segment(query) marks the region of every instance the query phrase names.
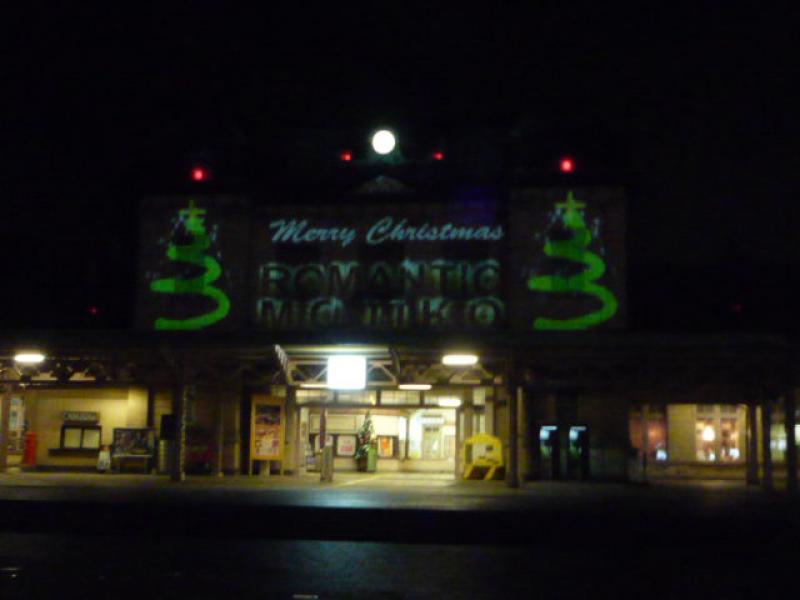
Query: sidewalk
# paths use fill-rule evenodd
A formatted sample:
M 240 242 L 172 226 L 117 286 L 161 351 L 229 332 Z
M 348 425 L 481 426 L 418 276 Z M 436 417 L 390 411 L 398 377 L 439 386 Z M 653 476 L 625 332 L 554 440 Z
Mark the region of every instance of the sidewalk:
M 211 476 L 205 475 L 187 476 L 186 480 L 178 484 L 171 481 L 168 475 L 137 474 L 30 472 L 0 473 L 0 486 L 43 487 L 90 488 L 117 487 L 144 488 L 180 486 L 196 488 L 296 489 L 351 487 L 358 489 L 446 488 L 461 487 L 473 489 L 505 487 L 503 482 L 477 482 L 456 480 L 451 474 L 336 472 L 333 483 L 321 484 L 319 473 L 309 472 L 298 476 L 290 475 L 251 476 L 241 475 Z
M 703 507 L 763 504 L 787 500 L 784 493 L 766 493 L 760 488 L 733 481 L 674 481 L 649 484 L 545 481 L 525 482 L 518 489 L 511 488 L 502 481 L 460 481 L 448 474 L 335 472 L 333 483 L 321 483 L 317 472 L 295 476 L 188 476 L 184 482 L 173 482 L 165 475 L 27 472 L 0 474 L 0 500 L 45 501 L 77 501 L 165 503 L 195 503 L 252 504 L 291 506 L 455 509 L 492 510 L 526 510 L 531 507 L 548 505 L 555 509 L 574 507 L 592 508 L 599 505 L 649 507 L 661 505 L 668 510 L 677 505 Z

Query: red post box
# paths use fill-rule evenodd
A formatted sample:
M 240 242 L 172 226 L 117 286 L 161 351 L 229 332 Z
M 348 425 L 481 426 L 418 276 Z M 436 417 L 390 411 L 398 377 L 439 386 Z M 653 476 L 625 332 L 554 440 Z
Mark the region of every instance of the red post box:
M 35 432 L 29 432 L 25 434 L 24 445 L 23 464 L 27 466 L 35 466 L 36 462 L 36 450 L 37 444 Z

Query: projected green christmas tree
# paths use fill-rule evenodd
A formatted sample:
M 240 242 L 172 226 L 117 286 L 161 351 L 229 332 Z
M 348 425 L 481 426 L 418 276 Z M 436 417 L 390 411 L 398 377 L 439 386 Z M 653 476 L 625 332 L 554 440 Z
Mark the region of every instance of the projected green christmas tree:
M 151 284 L 150 289 L 155 292 L 170 294 L 198 294 L 209 298 L 215 302 L 216 308 L 201 315 L 185 319 L 158 318 L 155 322 L 155 330 L 192 330 L 205 328 L 225 318 L 230 310 L 230 300 L 223 291 L 212 285 L 220 276 L 222 272 L 219 262 L 214 258 L 205 254 L 211 244 L 204 222 L 206 210 L 196 206 L 192 199 L 188 208 L 178 211 L 186 232 L 191 238 L 191 243 L 184 245 L 169 244 L 166 256 L 172 261 L 189 264 L 204 269 L 201 274 L 190 279 L 167 278 L 155 280 Z
M 561 210 L 563 225 L 573 234 L 570 240 L 547 240 L 544 247 L 545 254 L 549 257 L 569 260 L 581 264 L 585 267 L 582 271 L 571 276 L 551 275 L 532 276 L 527 282 L 530 290 L 551 293 L 572 293 L 587 294 L 597 299 L 601 305 L 598 310 L 572 318 L 564 319 L 536 318 L 533 325 L 534 329 L 543 330 L 579 330 L 595 326 L 609 320 L 616 314 L 618 307 L 617 299 L 611 291 L 595 282 L 602 277 L 606 269 L 605 262 L 597 255 L 587 249 L 592 240 L 592 236 L 584 220 L 583 210 L 587 205 L 575 201 L 573 192 L 569 190 L 566 202 L 556 203 L 556 209 Z

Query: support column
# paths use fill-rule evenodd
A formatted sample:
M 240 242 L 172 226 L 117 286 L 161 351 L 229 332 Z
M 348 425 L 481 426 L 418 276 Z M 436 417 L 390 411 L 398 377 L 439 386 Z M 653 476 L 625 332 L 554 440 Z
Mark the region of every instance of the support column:
M 770 443 L 771 439 L 772 409 L 771 400 L 766 396 L 762 405 L 762 417 L 761 421 L 762 427 L 762 434 L 761 438 L 762 444 L 763 474 L 763 479 L 762 481 L 764 489 L 770 491 L 773 489 L 773 468 Z
M 11 397 L 9 392 L 4 391 L 0 397 L 0 473 L 6 472 L 8 465 L 8 451 L 10 426 L 10 409 Z
M 747 454 L 747 485 L 756 485 L 759 483 L 758 464 L 758 435 L 757 412 L 757 405 L 753 403 L 748 404 L 747 427 L 747 439 L 748 443 Z
M 797 442 L 795 433 L 796 421 L 796 401 L 794 388 L 786 391 L 784 398 L 785 429 L 787 446 L 785 455 L 787 474 L 787 492 L 791 494 L 796 494 L 798 489 L 797 474 Z
M 154 385 L 148 385 L 147 390 L 146 425 L 150 432 L 151 438 L 154 445 L 153 452 L 153 457 L 149 460 L 148 473 L 156 473 L 158 468 L 159 460 L 158 461 L 159 443 L 159 438 L 155 434 L 156 430 L 155 423 L 155 397 L 156 393 Z
M 322 406 L 320 414 L 319 441 L 319 446 L 321 451 L 325 447 L 325 443 L 327 432 L 326 433 L 327 425 L 327 410 L 325 406 Z
M 518 406 L 524 397 L 524 391 L 522 386 L 518 385 L 510 389 L 508 411 L 509 425 L 508 429 L 509 433 L 508 447 L 509 449 L 506 482 L 509 487 L 515 488 L 519 487 L 518 443 Z
M 294 388 L 289 387 L 287 391 L 287 396 L 292 400 L 291 404 L 295 415 L 295 441 L 294 445 L 295 451 L 295 463 L 294 476 L 299 477 L 301 473 L 301 467 L 304 473 L 306 466 L 305 449 L 305 444 L 307 443 L 308 435 L 307 429 L 304 431 L 301 420 L 301 408 L 296 403 L 296 398 Z
M 409 460 L 410 438 L 410 418 L 407 414 L 404 418 L 405 418 L 405 427 L 406 435 L 404 443 L 404 461 Z
M 463 436 L 465 443 L 474 433 L 473 427 L 474 417 L 474 411 L 472 401 L 472 390 L 468 389 L 463 393 L 464 402 L 462 411 L 464 416 L 464 432 Z
M 531 479 L 531 458 L 527 443 L 530 428 L 527 419 L 527 408 L 524 394 L 518 398 L 517 407 L 517 423 L 518 421 L 516 447 L 517 445 L 518 479 L 521 482 Z
M 224 419 L 225 415 L 224 404 L 225 404 L 224 397 L 224 389 L 218 399 L 218 404 L 216 430 L 216 444 L 217 448 L 216 459 L 216 475 L 221 478 L 224 474 L 223 470 L 224 452 L 225 447 L 224 428 Z
M 647 483 L 647 471 L 649 456 L 649 404 L 643 404 L 641 411 L 642 443 L 642 481 Z
M 253 415 L 252 400 L 249 389 L 242 388 L 239 403 L 240 443 L 240 456 L 242 472 L 251 477 L 254 473 L 254 462 L 252 456 L 252 427 L 253 429 L 252 419 Z
M 147 388 L 147 401 L 146 424 L 147 427 L 153 429 L 155 428 L 155 401 L 156 391 L 155 386 L 149 385 Z
M 326 448 L 327 424 L 327 407 L 323 406 L 321 410 L 320 419 L 320 459 L 321 463 L 320 468 L 320 482 L 331 482 L 333 479 L 333 448 Z
M 463 478 L 463 468 L 461 455 L 462 453 L 460 450 L 462 445 L 462 441 L 464 438 L 463 433 L 463 429 L 461 425 L 461 420 L 462 408 L 457 408 L 455 417 L 456 443 L 456 449 L 454 461 L 454 475 L 457 480 Z
M 173 400 L 173 413 L 175 417 L 174 421 L 175 425 L 171 479 L 174 483 L 184 481 L 186 477 L 185 470 L 186 448 L 186 435 L 188 412 L 188 405 L 192 397 L 194 392 L 192 384 L 182 381 L 174 393 Z

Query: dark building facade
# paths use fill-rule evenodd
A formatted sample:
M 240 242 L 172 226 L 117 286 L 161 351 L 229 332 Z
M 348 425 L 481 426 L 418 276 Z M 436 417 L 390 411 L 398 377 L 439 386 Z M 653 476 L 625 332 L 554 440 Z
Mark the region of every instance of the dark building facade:
M 375 431 L 376 470 L 464 474 L 477 435 L 490 435 L 502 444 L 502 468 L 509 483 L 539 479 L 627 480 L 654 477 L 746 478 L 752 482 L 791 475 L 790 486 L 796 481 L 796 423 L 793 352 L 785 339 L 766 336 L 660 336 L 627 330 L 625 190 L 606 186 L 486 188 L 462 186 L 438 192 L 416 193 L 397 180 L 378 177 L 347 193 L 287 194 L 269 198 L 231 195 L 184 195 L 145 199 L 142 204 L 136 331 L 83 334 L 8 333 L 3 351 L 5 463 L 51 468 L 94 468 L 101 447 L 111 445 L 121 459 L 147 456 L 153 468 L 179 479 L 187 472 L 246 473 L 267 469 L 298 474 L 321 467 L 322 448 L 331 447 L 334 470 L 357 469 L 358 436 L 368 418 Z M 43 363 L 22 365 L 12 357 L 24 349 L 41 349 Z M 471 357 L 454 366 L 442 357 Z M 34 433 L 35 449 L 24 452 Z

